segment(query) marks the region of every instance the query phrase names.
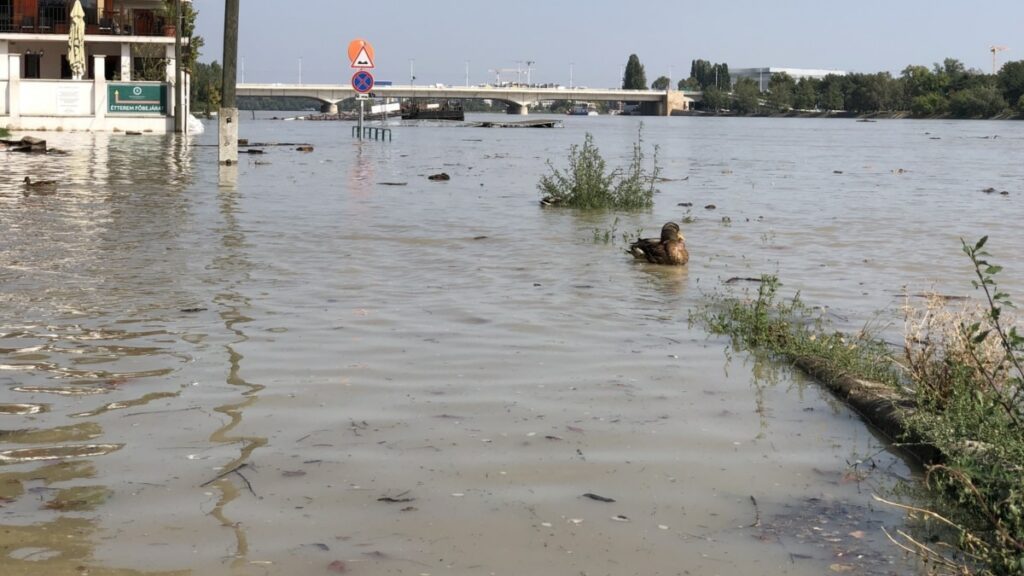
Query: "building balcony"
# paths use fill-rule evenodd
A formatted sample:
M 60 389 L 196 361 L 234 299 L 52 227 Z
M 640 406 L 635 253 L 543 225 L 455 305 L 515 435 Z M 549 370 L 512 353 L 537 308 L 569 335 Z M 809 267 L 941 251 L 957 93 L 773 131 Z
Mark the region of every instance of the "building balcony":
M 129 8 L 122 10 L 86 10 L 86 34 L 93 35 L 132 36 L 174 36 L 173 18 L 165 18 L 159 9 L 150 9 Z M 0 34 L 29 35 L 68 35 L 71 19 L 69 6 L 39 6 L 37 10 L 27 13 L 13 9 L 12 5 L 0 2 Z

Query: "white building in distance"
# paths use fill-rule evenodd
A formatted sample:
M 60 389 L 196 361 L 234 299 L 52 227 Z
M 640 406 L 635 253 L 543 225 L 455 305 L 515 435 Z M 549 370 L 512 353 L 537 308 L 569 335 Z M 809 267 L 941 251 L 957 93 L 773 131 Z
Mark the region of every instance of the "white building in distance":
M 768 88 L 769 83 L 773 74 L 780 73 L 785 73 L 796 80 L 803 78 L 821 79 L 829 75 L 846 76 L 849 72 L 841 70 L 819 69 L 786 68 L 776 67 L 762 67 L 760 68 L 742 68 L 729 70 L 731 81 L 733 85 L 741 78 L 750 78 L 758 83 L 760 91 L 765 92 Z

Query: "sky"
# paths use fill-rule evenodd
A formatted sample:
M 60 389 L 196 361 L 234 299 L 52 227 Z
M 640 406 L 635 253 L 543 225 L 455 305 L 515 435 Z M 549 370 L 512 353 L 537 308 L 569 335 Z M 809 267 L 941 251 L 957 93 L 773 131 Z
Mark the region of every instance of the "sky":
M 674 82 L 689 75 L 691 60 L 701 58 L 739 68 L 762 66 L 835 69 L 857 72 L 899 72 L 909 64 L 930 65 L 952 56 L 971 68 L 991 72 L 991 45 L 1009 47 L 998 55 L 1000 63 L 1024 59 L 1024 0 L 982 0 L 971 2 L 944 0 L 731 0 L 727 2 L 679 0 L 556 2 L 552 0 L 485 1 L 431 0 L 393 0 L 389 2 L 330 0 L 240 0 L 239 81 L 254 83 L 294 83 L 349 84 L 352 73 L 346 51 L 350 41 L 362 37 L 375 48 L 375 78 L 405 85 L 414 74 L 416 84 L 465 85 L 467 64 L 470 84 L 493 83 L 499 75 L 503 81 L 526 79 L 527 61 L 531 61 L 530 81 L 556 84 L 577 86 L 608 87 L 621 85 L 621 72 L 630 54 L 638 54 L 649 82 L 664 74 Z M 192 0 L 199 15 L 195 32 L 206 40 L 200 61 L 222 61 L 224 0 Z

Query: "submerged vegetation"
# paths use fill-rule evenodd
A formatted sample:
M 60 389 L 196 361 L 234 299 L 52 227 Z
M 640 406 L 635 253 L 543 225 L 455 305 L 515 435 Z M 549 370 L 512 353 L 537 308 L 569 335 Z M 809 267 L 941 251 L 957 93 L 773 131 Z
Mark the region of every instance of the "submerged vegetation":
M 5 137 L 10 136 L 10 132 L 5 128 L 4 127 L 0 127 L 0 137 Z
M 544 196 L 542 201 L 544 205 L 589 209 L 611 209 L 634 210 L 652 207 L 655 186 L 660 170 L 657 163 L 658 147 L 655 146 L 650 170 L 646 166 L 641 125 L 638 129 L 637 141 L 633 145 L 632 158 L 627 168 L 608 171 L 606 162 L 593 142 L 593 136 L 587 132 L 582 146 L 572 145 L 569 151 L 568 170 L 564 172 L 556 168 L 548 161 L 551 173 L 542 177 L 537 186 Z
M 861 412 L 876 425 L 880 419 L 898 423 L 894 440 L 926 458 L 926 485 L 937 502 L 935 511 L 907 507 L 928 533 L 917 538 L 901 532 L 892 542 L 923 557 L 941 573 L 1007 575 L 1024 573 L 1024 407 L 1024 339 L 1006 312 L 1014 307 L 1007 293 L 999 291 L 995 278 L 1002 268 L 987 262 L 986 237 L 963 248 L 975 268 L 974 286 L 984 295 L 984 306 L 949 310 L 949 300 L 934 296 L 923 306 L 908 306 L 902 351 L 865 331 L 853 336 L 831 331 L 821 316 L 802 303 L 798 294 L 788 301 L 777 300 L 778 278 L 763 275 L 756 298 L 750 301 L 719 297 L 695 316 L 714 332 L 729 335 L 736 346 L 766 352 L 803 368 L 836 390 L 847 394 L 852 386 L 863 388 L 855 393 L 870 396 Z M 955 533 L 955 549 L 943 544 L 937 535 Z

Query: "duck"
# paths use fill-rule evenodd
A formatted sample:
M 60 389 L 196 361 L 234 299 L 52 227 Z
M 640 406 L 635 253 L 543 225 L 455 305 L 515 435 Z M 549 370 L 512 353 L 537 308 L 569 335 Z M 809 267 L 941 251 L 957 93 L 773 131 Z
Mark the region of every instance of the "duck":
M 642 259 L 654 264 L 682 266 L 688 262 L 689 256 L 685 243 L 685 239 L 681 232 L 678 223 L 669 221 L 662 228 L 660 239 L 650 238 L 640 239 L 630 245 L 629 252 L 637 259 Z
M 30 177 L 26 176 L 23 181 L 26 186 L 31 188 L 35 188 L 50 187 L 56 186 L 57 181 L 53 180 L 42 180 L 32 181 Z

